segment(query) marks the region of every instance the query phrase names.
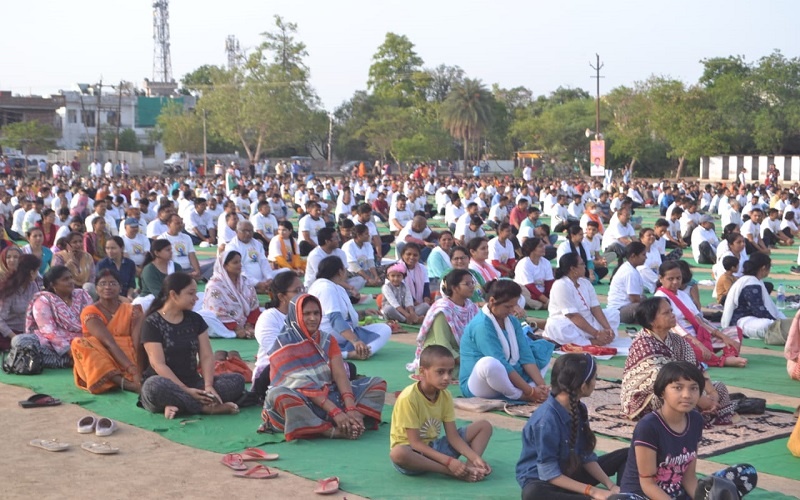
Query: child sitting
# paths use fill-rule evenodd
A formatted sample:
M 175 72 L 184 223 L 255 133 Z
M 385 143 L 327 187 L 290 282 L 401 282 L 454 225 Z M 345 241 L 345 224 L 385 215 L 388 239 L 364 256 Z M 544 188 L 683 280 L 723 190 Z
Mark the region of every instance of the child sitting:
M 385 283 L 382 288 L 383 299 L 381 308 L 381 312 L 386 319 L 399 321 L 408 324 L 421 324 L 427 311 L 430 306 L 423 302 L 415 306 L 411 293 L 404 282 L 407 268 L 404 263 L 398 262 L 387 269 L 387 278 Z
M 420 355 L 419 382 L 405 388 L 397 399 L 392 413 L 390 437 L 391 441 L 390 458 L 398 472 L 407 475 L 418 475 L 427 472 L 437 472 L 469 482 L 480 481 L 493 471 L 482 457 L 492 434 L 492 425 L 482 419 L 462 428 L 456 428 L 453 401 L 448 389 L 455 364 L 454 358 L 447 348 L 437 345 L 432 345 L 425 348 Z M 466 463 L 458 459 L 462 455 L 467 459 Z M 439 436 L 443 427 L 445 435 Z
M 727 294 L 737 278 L 733 275 L 739 269 L 739 259 L 732 255 L 727 255 L 722 260 L 722 265 L 725 271 L 717 280 L 715 290 L 717 296 L 717 300 L 720 305 L 724 305 Z

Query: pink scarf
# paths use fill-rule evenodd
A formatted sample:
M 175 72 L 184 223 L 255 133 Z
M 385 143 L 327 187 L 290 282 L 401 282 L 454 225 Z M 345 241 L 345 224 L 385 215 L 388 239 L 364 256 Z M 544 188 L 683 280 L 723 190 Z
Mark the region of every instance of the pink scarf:
M 447 322 L 450 326 L 451 332 L 459 345 L 461 337 L 466 327 L 472 319 L 478 314 L 479 310 L 478 306 L 468 299 L 466 299 L 464 306 L 459 306 L 450 300 L 450 298 L 445 296 L 434 302 L 427 313 L 421 326 L 416 341 L 417 345 L 414 361 L 406 365 L 407 370 L 415 373 L 419 366 L 419 359 L 425 343 L 426 338 L 435 319 L 438 314 L 443 314 Z
M 402 263 L 407 271 L 404 282 L 409 289 L 415 304 L 423 302 L 424 287 L 427 276 L 427 269 L 421 264 L 417 264 L 413 269 L 409 269 L 405 263 Z

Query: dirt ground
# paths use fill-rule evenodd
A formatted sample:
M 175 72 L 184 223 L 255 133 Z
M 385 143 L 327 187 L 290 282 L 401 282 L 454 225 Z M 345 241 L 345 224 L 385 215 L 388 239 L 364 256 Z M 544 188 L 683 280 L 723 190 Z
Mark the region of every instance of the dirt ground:
M 222 455 L 177 444 L 148 431 L 120 423 L 121 429 L 104 440 L 121 449 L 120 454 L 104 456 L 88 453 L 79 447 L 84 441 L 104 441 L 95 435 L 80 435 L 76 430 L 77 420 L 92 413 L 76 405 L 68 404 L 45 408 L 23 409 L 16 402 L 29 398 L 31 391 L 24 388 L 0 384 L 0 420 L 3 424 L 0 470 L 5 471 L 1 499 L 70 499 L 75 498 L 120 499 L 191 498 L 195 499 L 246 498 L 321 498 L 313 493 L 317 483 L 283 471 L 276 478 L 268 480 L 246 480 L 234 477 L 232 471 L 219 463 Z M 66 452 L 49 452 L 29 445 L 29 440 L 36 439 L 55 439 L 72 445 Z M 363 498 L 347 493 L 341 492 L 328 498 Z M 268 464 L 275 464 L 279 470 L 279 460 Z

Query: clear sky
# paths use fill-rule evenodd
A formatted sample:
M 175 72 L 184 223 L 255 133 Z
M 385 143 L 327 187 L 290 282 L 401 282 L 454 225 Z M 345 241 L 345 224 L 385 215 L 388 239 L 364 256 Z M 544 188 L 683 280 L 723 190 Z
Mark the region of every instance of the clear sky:
M 800 51 L 800 0 L 606 0 L 514 1 L 444 0 L 259 0 L 170 0 L 171 57 L 175 80 L 204 63 L 225 65 L 225 36 L 237 35 L 243 50 L 259 45 L 262 32 L 272 30 L 275 13 L 299 26 L 298 38 L 307 44 L 312 82 L 327 109 L 333 109 L 359 89 L 365 89 L 370 59 L 389 31 L 408 36 L 428 68 L 442 63 L 461 66 L 469 77 L 506 87 L 527 86 L 537 95 L 548 93 L 561 85 L 594 90 L 593 70 L 589 67 L 598 52 L 604 65 L 601 92 L 658 74 L 695 82 L 701 72 L 701 58 L 743 54 L 751 62 L 779 48 L 787 57 L 796 57 Z M 140 84 L 145 77 L 152 78 L 153 41 L 151 0 L 25 0 L 3 2 L 4 33 L 1 39 L 0 89 L 22 94 L 49 94 L 81 82 L 130 80 Z

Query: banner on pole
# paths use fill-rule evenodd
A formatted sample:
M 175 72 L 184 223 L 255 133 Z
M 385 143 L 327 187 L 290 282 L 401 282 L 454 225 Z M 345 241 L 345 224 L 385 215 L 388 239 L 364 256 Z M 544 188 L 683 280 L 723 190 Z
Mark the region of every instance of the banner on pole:
M 590 142 L 590 158 L 591 160 L 590 175 L 593 176 L 603 177 L 605 172 L 605 140 L 594 140 Z

